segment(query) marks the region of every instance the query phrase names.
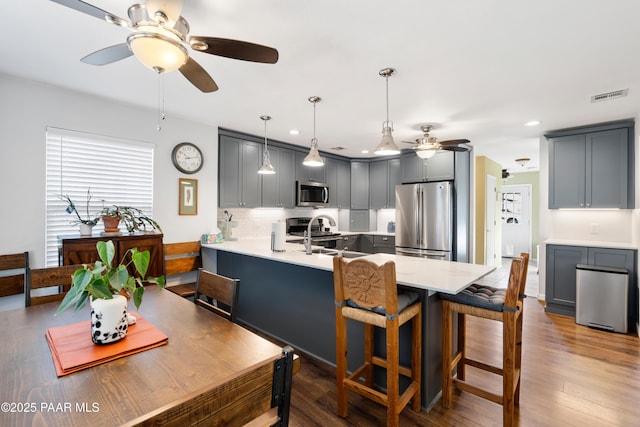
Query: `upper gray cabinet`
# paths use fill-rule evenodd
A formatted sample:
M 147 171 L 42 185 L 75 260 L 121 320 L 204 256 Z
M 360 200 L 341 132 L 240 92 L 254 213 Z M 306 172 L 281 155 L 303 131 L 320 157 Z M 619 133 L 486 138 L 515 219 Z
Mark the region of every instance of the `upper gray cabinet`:
M 370 165 L 368 161 L 351 161 L 351 209 L 369 209 L 369 167 Z M 353 231 L 362 231 L 360 230 L 350 230 Z
M 329 188 L 329 208 L 348 209 L 350 206 L 351 191 L 350 184 L 351 180 L 350 161 L 342 160 L 331 158 L 327 158 L 325 163 L 326 173 L 326 182 Z
M 289 149 L 277 147 L 272 147 L 270 144 L 269 151 L 271 163 L 274 167 L 276 173 L 271 175 L 261 175 L 262 183 L 262 199 L 261 206 L 266 207 L 278 207 L 291 208 L 295 207 L 295 152 Z
M 432 157 L 428 159 L 423 159 L 419 157 L 412 151 L 406 151 L 401 154 L 402 183 L 410 183 L 436 181 L 453 180 L 455 177 L 455 153 L 452 151 L 439 151 Z
M 401 183 L 401 162 L 400 158 L 387 159 L 389 160 L 372 161 L 369 166 L 369 207 L 372 209 L 395 208 L 395 186 Z
M 220 134 L 219 143 L 219 207 L 244 207 L 248 208 L 261 206 L 261 183 L 260 176 L 257 172 L 261 164 L 262 152 L 262 145 L 254 142 L 246 141 Z
M 634 207 L 633 154 L 632 122 L 619 123 L 553 133 L 546 135 L 549 141 L 549 208 L 613 208 L 630 209 Z
M 310 181 L 317 182 L 326 183 L 326 166 L 327 158 L 322 158 L 326 161 L 324 166 L 317 166 L 313 167 L 309 166 L 305 166 L 303 163 L 305 157 L 307 156 L 308 152 L 301 152 L 297 151 L 295 154 L 296 172 L 296 180 L 303 181 Z

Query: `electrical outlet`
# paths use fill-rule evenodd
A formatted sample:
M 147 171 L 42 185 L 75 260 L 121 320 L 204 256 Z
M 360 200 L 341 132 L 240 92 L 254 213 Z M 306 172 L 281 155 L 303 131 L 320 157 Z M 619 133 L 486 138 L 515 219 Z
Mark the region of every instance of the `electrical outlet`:
M 593 234 L 599 234 L 599 224 L 595 223 L 591 223 L 590 226 L 590 233 Z

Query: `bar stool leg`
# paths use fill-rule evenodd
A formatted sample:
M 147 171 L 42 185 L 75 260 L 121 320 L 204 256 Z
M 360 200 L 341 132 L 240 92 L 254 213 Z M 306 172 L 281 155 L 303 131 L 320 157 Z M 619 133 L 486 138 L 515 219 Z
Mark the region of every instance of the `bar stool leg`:
M 364 348 L 365 353 L 364 357 L 366 366 L 364 373 L 365 382 L 364 382 L 366 386 L 372 388 L 373 386 L 373 365 L 372 358 L 373 360 L 374 337 L 374 326 L 369 324 L 364 324 L 365 333 Z
M 442 404 L 444 408 L 449 408 L 451 401 L 451 388 L 452 384 L 451 377 L 452 349 L 452 315 L 449 301 L 443 299 L 442 304 L 442 322 L 443 326 L 442 347 L 443 356 L 442 371 Z
M 515 346 L 516 334 L 516 323 L 514 314 L 506 314 L 503 323 L 503 426 L 508 427 L 513 426 L 515 406 L 514 405 L 514 392 L 515 364 L 516 350 Z
M 457 320 L 458 320 L 457 339 L 457 349 L 456 358 L 458 353 L 462 355 L 456 367 L 457 379 L 464 381 L 465 379 L 466 365 L 465 361 L 466 355 L 466 315 L 463 313 L 458 313 Z
M 387 320 L 386 329 L 386 341 L 387 361 L 386 365 L 387 373 L 387 427 L 397 427 L 399 424 L 399 410 L 398 410 L 399 396 L 399 323 L 397 318 L 393 320 Z
M 518 317 L 516 327 L 516 345 L 515 366 L 517 370 L 521 376 L 522 354 L 522 333 L 523 317 L 524 313 L 520 311 L 520 315 Z M 520 389 L 521 377 L 518 377 L 514 396 L 514 405 L 519 406 Z
M 344 381 L 346 377 L 347 369 L 347 330 L 346 319 L 337 310 L 342 310 L 338 306 L 336 309 L 336 368 L 337 392 L 338 415 L 343 418 L 347 416 L 348 407 L 347 406 L 347 396 L 346 389 L 344 385 Z

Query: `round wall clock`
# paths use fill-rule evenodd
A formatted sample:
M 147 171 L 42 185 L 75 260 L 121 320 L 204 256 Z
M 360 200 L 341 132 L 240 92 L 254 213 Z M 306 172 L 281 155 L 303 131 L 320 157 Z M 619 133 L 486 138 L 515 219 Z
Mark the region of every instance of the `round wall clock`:
M 172 160 L 175 167 L 180 171 L 187 174 L 192 174 L 197 172 L 203 167 L 203 155 L 199 148 L 194 144 L 187 142 L 178 143 L 173 149 L 172 154 Z

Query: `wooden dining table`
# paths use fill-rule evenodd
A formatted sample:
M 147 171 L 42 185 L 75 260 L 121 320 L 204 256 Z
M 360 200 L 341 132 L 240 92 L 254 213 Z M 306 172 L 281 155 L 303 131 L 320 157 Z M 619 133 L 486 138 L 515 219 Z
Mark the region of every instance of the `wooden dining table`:
M 89 320 L 89 306 L 77 312 L 69 311 L 56 315 L 57 304 L 53 303 L 0 312 L 0 426 L 98 426 L 143 425 L 162 420 L 161 425 L 225 425 L 228 414 L 216 418 L 215 413 L 223 407 L 236 413 L 247 411 L 252 393 L 256 394 L 258 377 L 272 384 L 274 364 L 282 355 L 282 348 L 238 325 L 228 321 L 170 292 L 152 286 L 146 288 L 143 303 L 137 312 L 169 337 L 168 344 L 85 369 L 65 376 L 57 377 L 49 345 L 45 337 L 47 328 Z

